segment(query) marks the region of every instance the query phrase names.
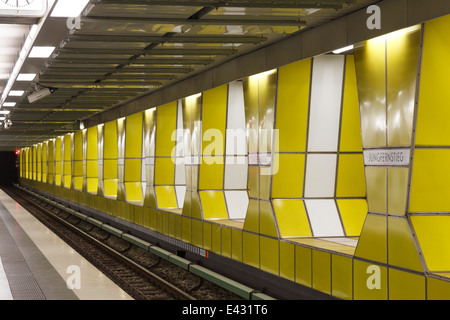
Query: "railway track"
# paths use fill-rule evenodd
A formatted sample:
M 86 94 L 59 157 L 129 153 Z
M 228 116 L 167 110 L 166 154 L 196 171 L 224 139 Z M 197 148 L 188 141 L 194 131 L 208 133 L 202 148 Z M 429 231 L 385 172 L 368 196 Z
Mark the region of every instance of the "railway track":
M 195 300 L 199 299 L 224 300 L 237 300 L 241 298 L 196 276 L 186 272 L 182 269 L 123 240 L 76 217 L 60 208 L 55 206 L 20 189 L 15 187 L 3 189 L 7 194 L 19 203 L 40 221 L 105 274 L 132 297 L 137 300 Z

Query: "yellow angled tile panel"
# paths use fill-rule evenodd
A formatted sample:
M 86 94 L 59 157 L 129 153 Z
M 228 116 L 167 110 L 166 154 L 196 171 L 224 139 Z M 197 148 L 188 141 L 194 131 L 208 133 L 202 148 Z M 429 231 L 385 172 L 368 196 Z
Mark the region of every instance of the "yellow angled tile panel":
M 211 250 L 212 248 L 212 224 L 205 221 L 203 221 L 203 229 L 202 227 L 203 233 L 203 249 L 207 250 Z
M 260 248 L 261 270 L 277 275 L 279 275 L 279 242 L 278 240 L 261 236 L 260 239 Z
M 57 137 L 55 143 L 55 159 L 57 162 L 62 160 L 61 154 L 62 148 L 62 139 L 61 137 Z
M 279 162 L 278 164 L 279 168 L 277 173 L 273 175 L 272 194 L 272 198 L 301 198 L 303 194 L 304 167 L 305 159 L 305 154 L 278 154 L 274 159 Z
M 388 213 L 393 214 L 404 215 L 406 212 L 406 207 L 408 187 L 409 175 L 409 168 L 388 168 Z
M 279 131 L 279 151 L 286 152 L 305 152 L 308 115 L 311 69 L 311 59 L 305 59 L 300 61 L 284 66 L 279 69 L 277 114 L 276 127 Z M 291 120 L 296 118 L 296 122 Z
M 261 234 L 270 236 L 278 238 L 278 229 L 275 221 L 275 217 L 273 211 L 270 201 L 260 201 L 260 232 Z
M 98 159 L 98 127 L 96 126 L 94 127 L 88 128 L 87 133 L 87 159 L 90 160 L 94 160 Z
M 117 179 L 117 160 L 104 160 L 103 165 L 103 175 L 104 179 Z
M 248 166 L 248 182 L 249 196 L 255 198 L 259 198 L 260 177 L 260 168 L 256 166 Z
M 258 111 L 258 104 L 259 84 L 258 77 L 254 76 L 250 76 L 252 77 L 245 78 L 243 82 L 244 93 L 245 109 L 246 126 L 248 129 L 248 149 L 249 153 L 258 151 L 258 120 L 259 116 Z
M 242 235 L 243 234 L 242 230 L 238 230 L 233 228 L 232 231 L 232 259 L 240 261 L 242 261 L 242 240 L 243 242 Z
M 156 158 L 155 163 L 155 185 L 172 185 L 174 184 L 175 166 L 174 161 L 170 158 Z
M 117 126 L 117 121 L 113 121 L 105 123 L 104 128 L 104 159 L 117 159 L 118 155 Z
M 125 186 L 126 192 L 127 201 L 142 201 L 143 199 L 142 191 L 142 187 L 140 182 L 125 182 Z
M 172 139 L 172 133 L 176 130 L 177 114 L 177 102 L 173 102 L 168 104 L 157 107 L 157 123 L 156 146 L 156 156 L 171 156 L 173 150 L 175 146 L 176 139 Z
M 414 27 L 406 29 L 404 33 L 392 33 L 387 36 L 387 101 L 388 105 L 387 112 L 387 124 L 388 146 L 409 146 L 411 143 L 416 91 L 421 31 L 420 27 Z
M 258 148 L 259 152 L 269 152 L 272 150 L 272 146 L 271 142 L 273 138 L 274 120 L 276 99 L 277 79 L 277 70 L 275 69 L 257 75 L 259 82 L 259 127 L 259 141 Z
M 415 232 L 427 266 L 430 271 L 446 271 L 450 270 L 450 234 L 448 231 L 450 227 L 450 216 L 425 216 L 413 215 L 411 219 Z
M 385 37 L 379 37 L 368 41 L 362 46 L 355 48 L 355 63 L 358 82 L 358 91 L 361 110 L 361 116 L 362 138 L 364 147 L 382 147 L 386 146 L 386 101 L 385 46 Z
M 232 243 L 231 238 L 231 228 L 224 226 L 223 226 L 221 230 L 222 237 L 221 242 L 221 255 L 228 258 L 231 258 Z
M 366 195 L 365 175 L 364 170 L 364 163 L 362 154 L 341 154 L 339 157 L 338 175 L 336 197 L 365 197 Z
M 368 208 L 370 212 L 386 213 L 387 209 L 387 205 L 386 190 L 387 185 L 386 168 L 366 167 L 365 170 L 366 176 L 367 194 Z
M 243 262 L 257 268 L 261 267 L 260 266 L 260 246 L 259 235 L 251 234 L 253 233 L 243 232 Z
M 157 199 L 158 207 L 161 208 L 177 208 L 177 204 L 174 186 L 155 186 L 155 190 Z
M 288 279 L 295 282 L 295 245 L 284 241 L 280 241 L 280 276 L 284 278 Z
M 448 182 L 450 179 L 450 166 L 448 166 L 450 159 L 450 150 L 446 149 L 416 149 L 414 155 L 414 164 L 412 176 L 410 202 L 410 212 L 450 212 L 450 185 Z
M 189 212 L 185 212 L 184 207 L 183 208 L 183 215 L 187 214 L 192 217 L 195 218 L 199 219 L 203 219 L 203 218 L 200 206 L 200 200 L 199 193 L 197 192 L 189 192 L 186 194 L 190 194 L 190 206 L 188 206 Z
M 424 276 L 390 268 L 389 271 L 389 300 L 425 300 L 425 278 Z
M 87 192 L 91 193 L 95 193 L 96 194 L 98 190 L 98 179 L 94 178 L 88 178 L 87 181 Z
M 450 283 L 447 278 L 447 281 L 431 277 L 427 277 L 427 299 L 430 300 L 450 300 Z
M 83 141 L 82 137 L 83 137 L 82 131 L 78 131 L 74 133 L 74 160 L 83 160 Z
M 411 230 L 406 219 L 400 218 L 388 217 L 388 260 L 390 265 L 401 267 L 418 271 L 423 271 L 419 256 L 415 245 Z
M 83 182 L 83 177 L 74 177 L 74 189 L 79 190 L 83 189 L 82 188 Z
M 417 123 L 416 144 L 421 145 L 450 145 L 450 126 L 448 126 L 448 120 L 450 117 L 450 108 L 447 107 L 447 102 L 450 101 L 450 94 L 448 76 L 450 73 L 449 55 L 450 49 L 450 43 L 448 40 L 448 31 L 450 28 L 450 15 L 446 16 L 426 22 L 424 30 L 424 41 L 418 110 Z
M 223 157 L 213 157 L 218 160 L 221 159 L 218 163 L 214 163 L 212 157 L 207 157 L 203 157 L 202 163 L 200 165 L 199 190 L 218 189 L 223 189 L 223 178 L 224 172 L 223 165 Z
M 199 247 L 202 247 L 203 237 L 202 238 L 203 232 L 203 225 L 202 221 L 196 220 L 192 220 L 192 244 Z M 174 219 L 174 215 L 170 214 L 168 218 L 172 217 L 172 221 Z M 173 229 L 173 225 L 172 223 L 172 227 Z
M 123 181 L 140 181 L 141 179 L 141 172 L 142 160 L 140 159 L 125 159 L 125 180 Z
M 72 159 L 72 136 L 73 135 L 69 134 L 65 136 L 64 137 L 64 161 L 71 161 Z M 36 154 L 35 151 L 34 154 Z
M 212 230 L 212 247 L 211 249 L 214 253 L 221 254 L 222 246 L 222 242 L 221 244 L 222 238 L 222 226 L 215 224 L 213 224 L 211 228 Z
M 346 55 L 346 64 L 345 77 L 344 90 L 341 131 L 340 150 L 342 152 L 362 152 L 361 121 L 359 109 L 359 104 L 357 86 L 355 64 L 353 55 Z
M 386 267 L 381 266 L 371 263 L 354 259 L 354 270 L 353 274 L 354 280 L 354 300 L 388 300 L 388 279 Z
M 209 150 L 208 145 L 212 144 L 218 146 L 218 151 L 215 147 L 213 152 L 208 152 L 208 155 L 224 155 L 224 141 L 226 125 L 227 113 L 228 85 L 223 85 L 203 92 L 202 124 L 202 137 L 207 140 L 212 139 L 212 141 L 203 141 L 202 146 L 202 154 L 206 155 L 204 150 Z M 218 143 L 218 141 L 222 141 L 222 143 Z
M 244 226 L 244 230 L 246 230 L 254 232 L 259 233 L 259 206 L 260 200 L 250 199 L 245 219 Z
M 227 219 L 228 217 L 223 191 L 199 191 L 203 212 L 204 219 Z
M 86 162 L 87 166 L 87 177 L 98 177 L 98 161 L 90 160 Z
M 295 281 L 300 284 L 311 287 L 312 283 L 312 249 L 296 245 L 295 248 Z
M 331 277 L 332 281 L 331 287 L 332 289 L 331 294 L 336 297 L 347 300 L 351 300 L 353 296 L 353 262 L 352 258 L 334 254 L 332 254 L 332 273 Z
M 192 225 L 192 221 L 190 218 L 182 217 L 181 228 L 181 236 L 182 240 L 186 242 L 191 243 L 192 235 L 192 228 L 191 223 Z
M 338 199 L 337 202 L 342 221 L 344 225 L 345 233 L 348 236 L 360 236 L 363 225 L 368 211 L 367 204 L 366 200 L 360 199 Z
M 355 252 L 355 256 L 379 262 L 383 263 L 387 263 L 387 221 L 385 216 L 376 215 L 372 214 L 368 214 L 366 218 L 358 244 Z
M 72 176 L 64 176 L 64 187 L 66 188 L 70 188 L 71 186 Z
M 74 176 L 83 176 L 83 162 L 81 161 L 74 161 Z
M 118 186 L 117 180 L 104 180 L 104 188 L 105 196 L 113 197 L 117 196 L 117 192 Z
M 302 200 L 288 200 L 274 199 L 272 202 L 273 204 L 281 237 L 311 237 L 311 231 L 303 202 Z
M 325 252 L 316 250 L 312 250 L 312 282 L 313 288 L 324 293 L 331 294 L 331 255 L 329 252 Z
M 260 167 L 259 188 L 259 198 L 262 199 L 269 200 L 270 198 L 270 192 L 271 180 L 271 175 L 267 173 L 269 169 L 268 167 L 262 168 L 264 167 Z
M 130 158 L 138 158 L 142 157 L 142 144 L 143 130 L 142 132 L 143 124 L 143 113 L 138 113 L 127 117 L 126 120 L 126 136 L 125 153 L 125 157 Z

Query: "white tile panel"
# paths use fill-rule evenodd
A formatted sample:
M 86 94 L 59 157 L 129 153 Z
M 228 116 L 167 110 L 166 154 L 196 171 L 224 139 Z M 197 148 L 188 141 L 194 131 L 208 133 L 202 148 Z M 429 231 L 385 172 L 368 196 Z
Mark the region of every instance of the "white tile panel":
M 339 128 L 344 66 L 344 56 L 326 55 L 314 58 L 311 93 L 311 99 L 309 131 L 308 146 L 308 151 L 337 151 Z
M 228 100 L 227 121 L 226 144 L 226 155 L 243 155 L 247 154 L 247 141 L 246 134 L 245 111 L 243 88 L 243 84 L 240 80 L 229 84 Z
M 249 201 L 249 197 L 248 196 L 247 191 L 225 191 L 225 197 L 228 210 L 228 214 L 230 219 L 245 219 L 246 214 Z
M 340 236 L 344 236 L 344 234 L 339 216 L 336 205 L 334 200 L 329 200 L 316 199 L 312 200 L 305 200 L 305 203 L 314 237 Z
M 248 167 L 248 158 L 245 156 L 226 156 L 225 161 L 225 174 L 224 189 L 247 189 Z
M 177 199 L 178 208 L 182 208 L 183 207 L 186 191 L 186 186 L 175 186 L 176 197 Z
M 177 162 L 175 165 L 175 184 L 178 185 L 185 185 L 186 183 L 186 174 L 185 169 L 184 158 L 179 158 L 178 157 Z
M 334 197 L 337 154 L 309 154 L 307 157 L 307 161 L 305 187 L 305 197 Z

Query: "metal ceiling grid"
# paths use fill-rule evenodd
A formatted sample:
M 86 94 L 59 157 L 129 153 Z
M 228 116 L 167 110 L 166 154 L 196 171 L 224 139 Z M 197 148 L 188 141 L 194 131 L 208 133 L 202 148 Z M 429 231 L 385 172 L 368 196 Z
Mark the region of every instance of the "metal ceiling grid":
M 56 49 L 40 70 L 36 84 L 31 85 L 26 94 L 11 111 L 12 128 L 8 131 L 0 130 L 0 149 L 27 146 L 43 137 L 54 137 L 77 129 L 79 121 L 156 89 L 187 77 L 207 67 L 230 58 L 236 55 L 254 50 L 265 44 L 312 26 L 327 22 L 374 1 L 364 0 L 255 0 L 231 0 L 223 1 L 201 0 L 192 1 L 184 0 L 161 1 L 157 0 L 91 0 L 81 18 L 79 26 L 66 32 L 56 45 Z M 56 89 L 51 96 L 31 104 L 26 97 L 40 86 Z

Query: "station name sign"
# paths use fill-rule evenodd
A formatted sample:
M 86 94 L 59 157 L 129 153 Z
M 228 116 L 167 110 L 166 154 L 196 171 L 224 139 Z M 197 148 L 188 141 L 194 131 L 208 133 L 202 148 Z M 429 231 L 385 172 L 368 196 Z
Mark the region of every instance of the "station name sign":
M 410 149 L 402 149 L 382 149 L 364 150 L 363 155 L 364 153 L 364 164 L 367 166 L 408 166 L 410 162 Z

